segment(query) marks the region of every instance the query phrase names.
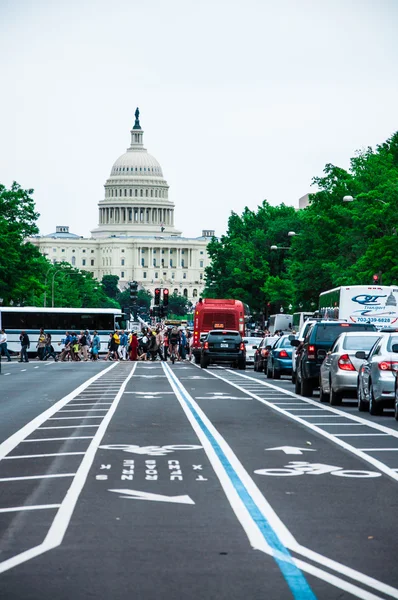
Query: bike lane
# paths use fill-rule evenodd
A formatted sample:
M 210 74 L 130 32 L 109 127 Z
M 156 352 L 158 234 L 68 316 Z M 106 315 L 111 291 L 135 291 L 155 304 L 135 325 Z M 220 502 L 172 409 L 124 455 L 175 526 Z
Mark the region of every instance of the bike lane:
M 189 395 L 202 410 L 230 446 L 293 537 L 287 544 L 293 555 L 324 571 L 318 574 L 320 580 L 333 582 L 335 576 L 342 581 L 334 581 L 338 588 L 343 580 L 363 590 L 347 590 L 348 596 L 367 597 L 398 597 L 398 578 L 395 567 L 394 551 L 398 531 L 394 511 L 397 483 L 361 459 L 302 425 L 274 411 L 227 382 L 214 377 L 213 389 L 204 393 L 187 379 L 179 379 Z M 323 414 L 314 419 L 339 423 L 341 418 L 334 416 L 327 417 Z M 294 405 L 296 399 L 281 394 L 278 400 Z M 324 598 L 335 597 L 332 592 L 323 590 L 318 596 Z M 222 375 L 222 371 L 207 369 L 207 376 Z M 302 415 L 317 414 L 312 407 L 306 407 Z M 317 584 L 309 576 L 312 589 L 319 594 Z M 198 376 L 204 372 L 195 369 Z M 344 431 L 352 431 L 349 425 Z
M 162 364 L 137 364 L 132 377 L 128 381 L 96 452 L 86 480 L 81 480 L 82 489 L 77 502 L 63 518 L 62 526 L 66 525 L 66 533 L 60 545 L 3 573 L 0 578 L 0 595 L 8 599 L 85 599 L 89 597 L 118 599 L 143 598 L 241 599 L 246 596 L 253 598 L 294 598 L 311 600 L 315 597 L 300 571 L 286 555 L 279 560 L 290 573 L 287 578 L 276 561 L 268 554 L 252 548 L 246 532 L 241 527 L 200 440 L 183 412 Z M 189 366 L 176 365 L 172 368 L 181 378 L 186 375 L 206 394 L 214 385 L 213 378 L 193 379 L 198 373 Z

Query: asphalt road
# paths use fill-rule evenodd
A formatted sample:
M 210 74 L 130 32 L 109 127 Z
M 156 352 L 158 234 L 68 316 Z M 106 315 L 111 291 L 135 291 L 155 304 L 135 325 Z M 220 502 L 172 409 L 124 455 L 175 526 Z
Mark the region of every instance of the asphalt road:
M 397 544 L 398 426 L 392 416 L 374 417 L 358 412 L 352 402 L 336 408 L 295 395 L 288 379 L 272 382 L 262 374 L 213 367 L 203 371 L 191 363 L 101 363 L 58 364 L 3 364 L 0 386 L 0 596 L 4 600 L 161 599 L 299 599 L 398 598 L 398 573 L 394 563 Z

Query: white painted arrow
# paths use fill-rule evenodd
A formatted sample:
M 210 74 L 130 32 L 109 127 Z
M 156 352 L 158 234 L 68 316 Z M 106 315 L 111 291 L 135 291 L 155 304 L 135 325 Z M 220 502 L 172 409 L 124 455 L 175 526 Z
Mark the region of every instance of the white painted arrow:
M 188 495 L 172 496 L 168 496 L 145 492 L 133 490 L 119 489 L 110 489 L 107 491 L 123 494 L 118 497 L 122 498 L 153 501 L 174 503 L 189 504 L 194 505 L 195 503 Z
M 289 446 L 282 446 L 280 447 L 268 448 L 267 451 L 280 450 L 284 452 L 285 454 L 296 455 L 300 455 L 304 453 L 302 452 L 309 451 L 315 451 L 317 450 L 306 448 L 301 448 Z

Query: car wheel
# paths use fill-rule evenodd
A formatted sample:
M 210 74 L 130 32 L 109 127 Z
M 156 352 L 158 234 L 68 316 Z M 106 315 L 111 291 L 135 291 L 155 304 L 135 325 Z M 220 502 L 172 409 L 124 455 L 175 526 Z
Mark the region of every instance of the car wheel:
M 257 364 L 255 361 L 254 364 L 253 368 L 254 372 L 257 372 Z
M 268 360 L 267 364 L 266 373 L 267 378 L 272 379 L 272 373 L 270 368 L 269 367 Z
M 200 364 L 200 355 L 194 355 L 194 360 L 195 364 Z
M 301 390 L 301 384 L 298 378 L 296 373 L 295 388 L 295 392 L 296 394 L 300 394 Z
M 272 378 L 275 379 L 280 379 L 281 377 L 280 370 L 276 369 L 275 370 L 275 366 L 273 366 L 272 373 Z
M 304 379 L 303 375 L 301 378 L 300 394 L 303 396 L 307 397 L 311 397 L 313 394 L 313 388 L 312 383 L 308 380 Z
M 364 401 L 361 384 L 359 382 L 357 389 L 358 406 L 358 410 L 361 412 L 368 412 L 369 408 L 369 404 L 368 403 Z
M 292 370 L 291 379 L 292 383 L 295 384 L 296 380 L 296 373 L 293 371 Z
M 203 369 L 207 369 L 208 367 L 208 361 L 203 357 L 201 357 L 200 362 L 200 367 Z
M 238 364 L 238 369 L 241 370 L 246 370 L 246 362 L 244 361 L 240 361 Z
M 330 404 L 333 406 L 337 406 L 341 405 L 342 401 L 342 394 L 333 390 L 333 388 L 331 384 L 330 385 Z
M 374 416 L 382 415 L 383 411 L 383 407 L 378 403 L 376 401 L 374 397 L 374 393 L 372 384 L 370 384 L 369 393 L 369 413 Z
M 319 398 L 320 402 L 324 403 L 325 402 L 329 402 L 330 400 L 330 395 L 324 392 L 323 389 L 321 379 L 320 377 L 319 385 L 320 389 Z
M 398 400 L 396 397 L 394 405 L 394 416 L 397 421 L 398 421 Z

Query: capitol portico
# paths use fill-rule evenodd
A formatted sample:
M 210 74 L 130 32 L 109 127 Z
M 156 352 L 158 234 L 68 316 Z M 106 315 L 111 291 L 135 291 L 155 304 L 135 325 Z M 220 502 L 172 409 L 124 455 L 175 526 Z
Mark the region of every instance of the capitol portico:
M 129 281 L 136 280 L 145 288 L 153 292 L 156 287 L 168 287 L 171 293 L 176 292 L 184 295 L 194 303 L 204 289 L 204 269 L 209 263 L 206 248 L 210 238 L 215 234 L 212 230 L 203 231 L 199 238 L 184 238 L 174 226 L 174 204 L 169 198 L 169 187 L 157 160 L 147 152 L 143 144 L 143 131 L 140 127 L 138 108 L 135 114 L 135 123 L 131 131 L 131 144 L 124 154 L 117 159 L 105 184 L 105 198 L 99 201 L 99 213 L 98 226 L 91 231 L 91 238 L 84 238 L 69 232 L 69 226 L 56 226 L 56 232 L 29 240 L 54 263 L 65 260 L 78 269 L 90 271 L 99 281 L 106 273 L 120 277 L 119 286 L 123 289 Z

